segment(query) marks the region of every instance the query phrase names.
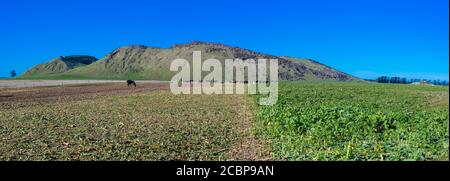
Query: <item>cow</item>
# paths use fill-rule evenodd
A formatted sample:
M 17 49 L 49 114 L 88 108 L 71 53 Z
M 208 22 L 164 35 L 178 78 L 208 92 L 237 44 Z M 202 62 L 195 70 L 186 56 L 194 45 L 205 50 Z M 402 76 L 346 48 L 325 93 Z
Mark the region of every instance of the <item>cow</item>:
M 127 80 L 127 85 L 128 87 L 132 86 L 136 87 L 136 82 L 133 80 Z

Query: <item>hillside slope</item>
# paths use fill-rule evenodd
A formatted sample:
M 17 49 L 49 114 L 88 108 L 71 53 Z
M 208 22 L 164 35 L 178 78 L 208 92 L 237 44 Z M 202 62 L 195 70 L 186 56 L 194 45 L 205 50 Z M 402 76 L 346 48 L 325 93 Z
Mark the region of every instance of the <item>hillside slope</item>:
M 58 74 L 54 74 L 42 78 L 49 79 L 67 78 L 74 79 L 137 79 L 160 80 L 170 80 L 176 72 L 171 72 L 169 68 L 172 60 L 182 58 L 192 62 L 192 51 L 202 51 L 202 60 L 213 58 L 220 60 L 223 64 L 224 59 L 233 59 L 238 58 L 243 60 L 252 59 L 256 60 L 261 58 L 270 59 L 278 59 L 279 63 L 279 79 L 284 80 L 326 80 L 349 81 L 359 80 L 357 78 L 311 60 L 295 58 L 282 57 L 278 57 L 249 50 L 215 43 L 193 42 L 192 43 L 175 45 L 170 48 L 157 48 L 138 45 L 121 47 L 113 51 L 103 58 L 87 66 L 78 67 Z
M 46 63 L 40 64 L 30 69 L 20 76 L 20 78 L 46 77 L 50 76 L 59 75 L 68 71 L 72 69 L 89 65 L 98 60 L 97 58 L 91 56 L 81 55 L 76 55 L 72 56 L 61 56 L 50 61 Z

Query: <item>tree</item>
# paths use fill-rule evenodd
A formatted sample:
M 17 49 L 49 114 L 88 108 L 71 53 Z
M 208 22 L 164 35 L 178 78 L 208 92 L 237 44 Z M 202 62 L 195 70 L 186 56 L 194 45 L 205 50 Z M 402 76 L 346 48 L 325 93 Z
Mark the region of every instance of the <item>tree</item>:
M 401 83 L 401 78 L 399 77 L 390 77 L 389 82 L 389 83 L 393 83 L 396 84 Z
M 12 75 L 10 76 L 14 78 L 16 76 L 16 72 L 17 71 L 13 70 L 9 73 Z
M 386 76 L 380 76 L 382 77 L 379 77 L 375 80 L 379 83 L 389 83 L 389 78 Z
M 406 78 L 402 78 L 401 82 L 402 84 L 406 84 L 407 83 L 407 79 Z

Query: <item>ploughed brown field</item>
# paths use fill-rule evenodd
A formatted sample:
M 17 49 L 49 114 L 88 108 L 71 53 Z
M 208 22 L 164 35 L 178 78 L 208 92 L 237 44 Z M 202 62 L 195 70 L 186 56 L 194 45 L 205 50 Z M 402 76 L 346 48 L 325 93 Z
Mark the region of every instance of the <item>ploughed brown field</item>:
M 158 90 L 168 90 L 168 83 L 143 83 L 136 87 L 127 87 L 125 83 L 105 83 L 103 84 L 83 84 L 77 85 L 55 86 L 44 87 L 22 88 L 6 88 L 0 89 L 0 108 L 4 109 L 8 109 L 22 107 L 32 105 L 62 101 L 74 101 L 95 98 L 99 96 L 118 95 L 123 95 L 153 91 Z
M 268 158 L 268 152 L 263 143 L 251 134 L 253 105 L 249 97 L 242 95 L 174 95 L 170 92 L 168 83 L 139 83 L 136 88 L 129 87 L 124 83 L 87 84 L 24 88 L 0 88 L 0 160 L 259 160 Z

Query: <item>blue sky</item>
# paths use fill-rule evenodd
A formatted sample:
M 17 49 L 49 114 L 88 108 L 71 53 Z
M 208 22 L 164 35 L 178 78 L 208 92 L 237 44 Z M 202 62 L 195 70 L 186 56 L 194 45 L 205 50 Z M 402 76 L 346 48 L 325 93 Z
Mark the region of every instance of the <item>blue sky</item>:
M 275 55 L 284 55 L 311 58 L 345 72 L 364 78 L 373 78 L 380 75 L 396 75 L 410 77 L 441 79 L 448 80 L 449 64 L 449 19 L 448 0 L 313 0 L 241 1 L 237 0 L 225 1 L 139 1 L 135 0 L 109 1 L 82 0 L 74 1 L 41 1 L 5 0 L 0 7 L 0 56 L 0 77 L 9 76 L 9 72 L 14 69 L 21 73 L 33 65 L 44 62 L 60 55 L 86 54 L 101 58 L 117 47 L 132 44 L 140 44 L 159 47 L 168 47 L 173 44 L 190 42 L 195 40 L 224 43 Z

